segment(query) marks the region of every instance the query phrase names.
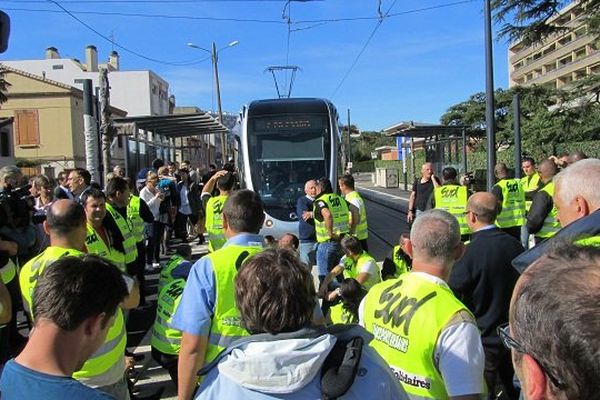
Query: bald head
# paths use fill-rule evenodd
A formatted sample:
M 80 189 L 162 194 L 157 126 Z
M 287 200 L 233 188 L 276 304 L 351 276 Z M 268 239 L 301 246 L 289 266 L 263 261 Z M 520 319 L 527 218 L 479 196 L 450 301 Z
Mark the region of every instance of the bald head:
M 552 179 L 558 172 L 558 168 L 556 164 L 551 160 L 547 159 L 542 161 L 539 165 L 538 169 L 540 176 L 541 180 L 546 183 Z
M 600 385 L 597 377 L 600 372 L 600 337 L 598 333 L 600 306 L 597 300 L 597 294 L 600 289 L 600 249 L 594 246 L 584 247 L 574 245 L 568 242 L 561 242 L 556 244 L 526 270 L 520 278 L 513 291 L 509 315 L 511 333 L 514 338 L 539 365 L 544 365 L 546 376 L 550 371 L 556 381 L 557 377 L 562 383 L 559 388 L 547 380 L 546 384 L 558 399 L 587 399 L 596 398 Z M 532 363 L 522 363 L 523 353 L 513 352 L 513 361 L 518 373 L 522 376 L 525 370 L 533 368 Z M 528 379 L 526 385 L 544 385 L 534 379 Z
M 590 213 L 600 208 L 600 191 L 596 188 L 600 187 L 600 160 L 592 158 L 583 160 L 569 166 L 556 175 L 554 179 L 555 187 L 555 197 L 560 197 L 560 201 L 565 205 L 570 205 L 576 197 L 582 197 L 588 204 L 590 208 Z
M 494 169 L 495 176 L 499 179 L 503 179 L 508 177 L 508 169 L 505 163 L 497 163 Z
M 457 248 L 460 244 L 461 236 L 457 219 L 446 211 L 439 209 L 435 209 L 424 212 L 420 217 L 416 219 L 412 227 L 410 235 L 410 240 L 412 244 L 413 258 L 417 263 L 421 262 L 434 263 L 444 267 L 451 267 L 454 260 Z
M 82 206 L 72 200 L 64 199 L 54 201 L 48 210 L 46 224 L 50 234 L 50 236 L 67 237 L 73 234 L 77 230 L 83 227 L 85 230 L 86 218 L 84 210 Z
M 316 194 L 317 183 L 316 180 L 309 180 L 305 183 L 304 190 L 305 194 L 309 196 L 314 197 Z
M 588 157 L 584 152 L 579 150 L 574 152 L 568 155 L 567 162 L 570 165 L 582 160 L 587 159 Z
M 494 194 L 487 192 L 476 192 L 468 199 L 467 206 L 467 210 L 471 211 L 476 217 L 479 222 L 486 225 L 495 223 L 498 212 L 498 200 Z

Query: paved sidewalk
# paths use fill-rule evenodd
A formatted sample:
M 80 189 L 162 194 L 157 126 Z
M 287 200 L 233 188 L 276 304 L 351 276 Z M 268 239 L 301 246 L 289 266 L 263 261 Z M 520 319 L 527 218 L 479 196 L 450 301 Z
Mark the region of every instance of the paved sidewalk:
M 133 347 L 129 347 L 134 353 L 144 355 L 144 359 L 140 362 L 136 363 L 137 381 L 135 385 L 136 395 L 142 398 L 150 395 L 154 393 L 162 387 L 164 391 L 160 399 L 176 399 L 177 390 L 175 386 L 171 381 L 169 374 L 152 359 L 150 342 L 152 331 L 152 326 L 155 318 L 157 295 L 157 286 L 159 278 L 159 272 L 146 275 L 149 295 L 146 296 L 147 306 L 132 311 L 128 323 L 128 345 L 135 344 Z M 189 243 L 192 248 L 192 258 L 194 261 L 208 253 L 208 248 L 206 244 L 199 245 L 196 240 Z M 164 265 L 170 256 L 161 257 L 161 265 Z M 176 247 L 176 243 L 171 247 Z

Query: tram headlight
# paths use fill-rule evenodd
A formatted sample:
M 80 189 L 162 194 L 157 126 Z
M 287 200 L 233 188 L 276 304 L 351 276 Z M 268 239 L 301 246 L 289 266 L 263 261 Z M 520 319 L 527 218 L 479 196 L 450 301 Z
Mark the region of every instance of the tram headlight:
M 271 228 L 273 225 L 273 221 L 269 219 L 266 219 L 265 221 L 265 225 L 267 228 Z

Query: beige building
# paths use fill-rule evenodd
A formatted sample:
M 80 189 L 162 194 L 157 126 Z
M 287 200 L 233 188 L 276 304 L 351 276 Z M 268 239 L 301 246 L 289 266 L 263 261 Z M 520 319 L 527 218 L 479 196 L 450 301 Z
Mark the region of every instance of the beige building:
M 600 72 L 600 53 L 594 44 L 594 38 L 587 34 L 587 27 L 580 3 L 574 2 L 567 6 L 555 17 L 551 21 L 557 25 L 569 28 L 567 32 L 552 35 L 540 43 L 528 46 L 521 41 L 512 44 L 508 49 L 509 67 L 509 87 L 518 85 L 525 86 L 536 84 L 549 84 L 556 88 L 561 88 L 588 75 Z
M 7 92 L 8 101 L 0 106 L 0 118 L 13 118 L 13 140 L 15 158 L 38 164 L 37 172 L 53 177 L 60 171 L 77 167 L 85 167 L 85 148 L 83 118 L 83 92 L 77 88 L 9 67 L 3 66 L 5 80 L 10 83 Z M 123 117 L 127 113 L 112 107 L 114 117 Z M 117 148 L 112 154 L 118 154 Z

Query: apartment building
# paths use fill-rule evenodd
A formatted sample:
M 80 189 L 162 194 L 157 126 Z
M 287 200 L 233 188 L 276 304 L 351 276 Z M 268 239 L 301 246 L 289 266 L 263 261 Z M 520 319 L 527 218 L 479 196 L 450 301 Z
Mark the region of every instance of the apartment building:
M 508 49 L 509 79 L 509 86 L 527 86 L 537 84 L 548 84 L 555 88 L 562 88 L 586 76 L 600 72 L 600 53 L 595 44 L 595 38 L 588 33 L 582 6 L 579 2 L 572 2 L 550 21 L 558 26 L 569 27 L 569 31 L 552 35 L 540 43 L 533 45 L 527 45 L 521 41 L 513 43 Z

